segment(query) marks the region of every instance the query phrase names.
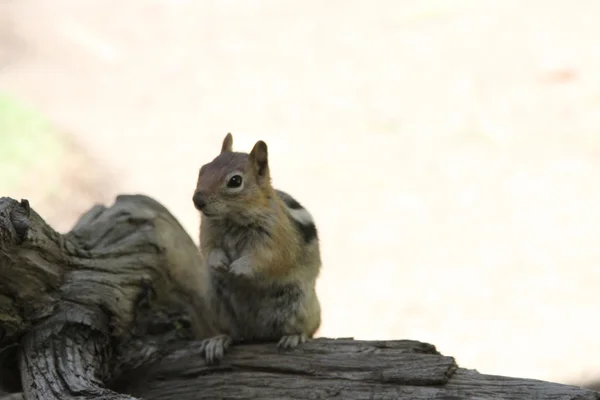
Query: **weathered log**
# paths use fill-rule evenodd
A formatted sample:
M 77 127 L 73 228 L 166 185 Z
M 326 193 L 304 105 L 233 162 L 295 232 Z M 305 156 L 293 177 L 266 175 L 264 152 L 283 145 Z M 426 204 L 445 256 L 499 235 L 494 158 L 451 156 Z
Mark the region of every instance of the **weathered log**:
M 28 398 L 53 399 L 64 398 L 66 393 L 84 398 L 131 398 L 108 390 L 104 383 L 112 378 L 111 361 L 118 355 L 119 347 L 133 338 L 169 330 L 173 340 L 179 338 L 204 337 L 212 332 L 202 301 L 205 279 L 200 256 L 194 243 L 171 214 L 158 203 L 145 196 L 120 196 L 112 207 L 96 206 L 83 216 L 71 232 L 62 236 L 48 226 L 29 206 L 27 201 L 18 202 L 8 198 L 0 198 L 0 325 L 2 332 L 0 348 L 19 342 L 20 375 L 22 386 Z M 179 328 L 165 325 L 164 321 L 184 321 L 188 324 Z M 9 376 L 15 364 L 2 365 Z M 152 355 L 144 353 L 143 362 L 150 362 Z M 180 314 L 186 318 L 168 318 Z
M 214 333 L 205 299 L 206 278 L 196 246 L 173 216 L 160 204 L 146 196 L 120 196 L 111 208 L 96 206 L 81 218 L 71 232 L 61 236 L 52 229 L 23 201 L 0 198 L 0 368 L 0 400 L 9 393 L 22 391 L 27 399 L 133 399 L 137 397 L 147 399 L 296 399 L 313 398 L 380 399 L 406 398 L 417 399 L 600 399 L 599 393 L 574 387 L 546 382 L 484 375 L 457 367 L 454 358 L 438 354 L 433 345 L 412 341 L 356 341 L 348 339 L 315 339 L 292 351 L 280 352 L 273 343 L 239 345 L 234 347 L 219 366 L 206 366 L 200 356 L 199 339 Z
M 250 345 L 235 347 L 218 367 L 206 367 L 199 356 L 199 345 L 190 345 L 163 358 L 147 378 L 145 386 L 131 391 L 147 399 L 179 399 L 183 400 L 224 398 L 231 399 L 324 399 L 328 398 L 351 399 L 396 399 L 431 400 L 490 399 L 521 400 L 545 399 L 568 400 L 600 399 L 600 394 L 575 387 L 541 381 L 480 374 L 475 371 L 458 368 L 453 358 L 440 355 L 432 345 L 414 341 L 367 341 L 316 339 L 291 352 L 280 354 L 273 344 Z

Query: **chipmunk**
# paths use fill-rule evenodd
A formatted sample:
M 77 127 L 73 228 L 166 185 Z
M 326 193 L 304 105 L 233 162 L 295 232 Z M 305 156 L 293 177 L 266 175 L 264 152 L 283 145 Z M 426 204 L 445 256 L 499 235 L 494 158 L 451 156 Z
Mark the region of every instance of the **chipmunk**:
M 258 140 L 249 154 L 232 151 L 233 137 L 229 132 L 223 140 L 220 154 L 211 162 L 201 166 L 193 199 L 194 206 L 201 212 L 200 249 L 206 261 L 211 281 L 212 307 L 216 314 L 217 324 L 220 334 L 205 340 L 201 349 L 208 364 L 219 361 L 233 342 L 252 341 L 278 341 L 278 348 L 290 349 L 312 337 L 321 324 L 321 310 L 315 286 L 321 267 L 321 259 L 317 229 L 311 214 L 289 194 L 273 188 L 270 175 L 267 144 Z

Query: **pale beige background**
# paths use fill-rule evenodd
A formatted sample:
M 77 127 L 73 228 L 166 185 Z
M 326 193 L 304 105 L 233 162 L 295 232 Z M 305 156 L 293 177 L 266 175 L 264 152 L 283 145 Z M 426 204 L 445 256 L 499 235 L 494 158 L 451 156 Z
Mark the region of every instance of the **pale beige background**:
M 236 149 L 247 150 L 260 138 L 270 145 L 274 183 L 298 197 L 317 217 L 321 234 L 324 266 L 319 286 L 324 313 L 320 335 L 377 339 L 406 338 L 432 342 L 445 354 L 455 356 L 460 365 L 491 373 L 577 383 L 600 376 L 599 310 L 600 268 L 600 3 L 592 1 L 441 0 L 301 1 L 2 0 L 0 88 L 42 110 L 56 125 L 73 135 L 85 151 L 99 160 L 112 184 L 97 189 L 96 200 L 111 199 L 118 192 L 142 192 L 163 201 L 196 239 L 198 218 L 190 201 L 198 167 L 215 156 L 225 132 L 233 131 Z M 74 223 L 41 204 L 36 208 L 63 231 Z M 29 198 L 35 208 L 37 195 L 34 187 L 6 195 Z

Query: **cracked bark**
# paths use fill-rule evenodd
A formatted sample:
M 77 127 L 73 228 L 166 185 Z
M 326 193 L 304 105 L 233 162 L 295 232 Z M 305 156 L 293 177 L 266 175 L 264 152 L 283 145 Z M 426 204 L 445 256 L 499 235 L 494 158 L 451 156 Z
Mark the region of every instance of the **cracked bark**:
M 213 334 L 209 311 L 204 302 L 207 281 L 200 256 L 193 242 L 173 216 L 160 204 L 146 196 L 120 196 L 111 207 L 97 206 L 82 216 L 71 232 L 61 235 L 48 226 L 26 202 L 0 198 L 0 400 L 33 399 L 183 399 L 287 399 L 322 398 L 367 399 L 407 398 L 416 399 L 600 399 L 598 392 L 548 382 L 484 375 L 457 367 L 453 358 L 440 355 L 432 345 L 413 341 L 365 341 L 321 339 L 311 341 L 292 351 L 280 352 L 273 343 L 249 344 L 234 347 L 220 365 L 207 367 L 199 355 L 199 339 Z

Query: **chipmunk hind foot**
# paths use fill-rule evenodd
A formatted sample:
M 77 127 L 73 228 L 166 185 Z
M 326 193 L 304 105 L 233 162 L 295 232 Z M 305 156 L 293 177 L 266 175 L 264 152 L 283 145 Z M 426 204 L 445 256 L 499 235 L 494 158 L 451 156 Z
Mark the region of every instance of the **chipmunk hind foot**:
M 202 342 L 202 350 L 201 352 L 204 356 L 206 364 L 210 365 L 218 363 L 223 357 L 231 345 L 232 341 L 231 336 L 225 334 L 221 334 L 204 340 Z
M 299 344 L 304 343 L 307 341 L 307 336 L 304 334 L 296 334 L 292 335 L 287 335 L 282 337 L 279 341 L 277 346 L 281 349 L 290 349 L 294 348 L 299 345 Z

